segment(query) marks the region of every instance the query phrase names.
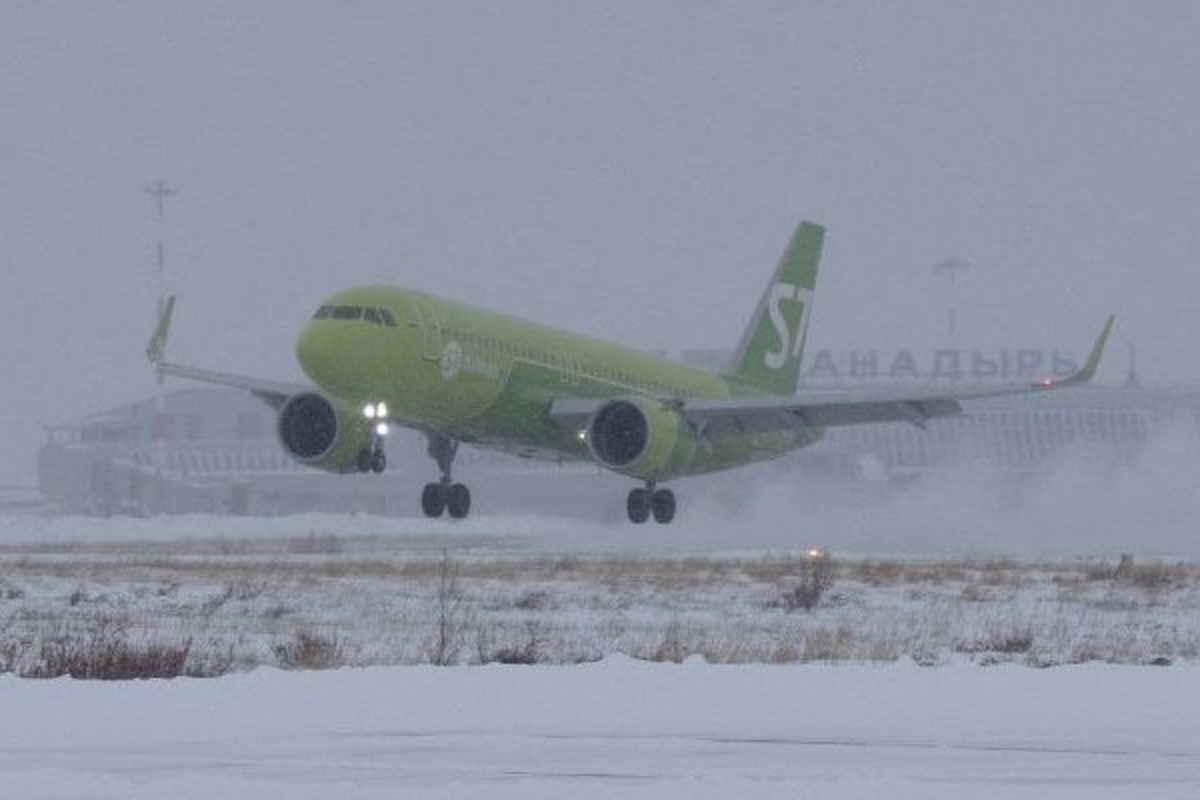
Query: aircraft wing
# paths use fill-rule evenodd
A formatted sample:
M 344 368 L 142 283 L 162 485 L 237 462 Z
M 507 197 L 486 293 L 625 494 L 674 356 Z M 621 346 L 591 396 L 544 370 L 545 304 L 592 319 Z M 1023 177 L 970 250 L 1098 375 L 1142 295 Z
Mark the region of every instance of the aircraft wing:
M 791 396 L 761 396 L 666 401 L 676 405 L 679 411 L 700 433 L 710 435 L 747 432 L 765 432 L 799 428 L 815 428 L 896 421 L 904 421 L 923 427 L 928 419 L 962 413 L 961 401 L 1054 391 L 1086 383 L 1094 376 L 1115 320 L 1109 316 L 1084 366 L 1073 374 L 1061 380 L 1049 379 L 1033 383 L 972 388 L 939 392 L 926 388 L 897 389 L 878 392 L 816 392 Z M 571 400 L 555 401 L 549 415 L 569 429 L 576 430 L 586 426 L 592 415 L 606 400 Z
M 246 390 L 256 395 L 277 409 L 290 397 L 298 393 L 315 390 L 311 386 L 281 382 L 193 367 L 169 362 L 163 358 L 175 304 L 175 297 L 171 296 L 165 305 L 154 333 L 147 347 L 146 355 L 155 367 L 160 379 L 171 376 Z

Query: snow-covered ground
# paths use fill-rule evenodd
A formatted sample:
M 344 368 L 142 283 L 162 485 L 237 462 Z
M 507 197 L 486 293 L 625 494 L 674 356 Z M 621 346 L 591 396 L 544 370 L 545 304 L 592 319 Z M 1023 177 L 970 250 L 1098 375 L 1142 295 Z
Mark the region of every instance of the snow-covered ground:
M 882 667 L 663 665 L 612 657 L 600 663 L 562 667 L 400 667 L 288 673 L 268 669 L 211 680 L 140 681 L 121 683 L 0 679 L 0 796 L 7 798 L 249 797 L 327 800 L 335 798 L 439 797 L 444 798 L 861 798 L 1188 798 L 1200 797 L 1200 671 L 1193 667 L 1143 668 L 1090 665 L 1038 670 L 1012 666 L 923 668 L 906 661 Z
M 670 527 L 591 523 L 538 516 L 481 515 L 464 522 L 324 515 L 271 519 L 208 517 L 138 520 L 0 516 L 0 798 L 153 797 L 548 797 L 1088 798 L 1200 797 L 1200 494 L 1191 490 L 1194 470 L 1173 462 L 1161 469 L 1114 474 L 1061 473 L 1014 493 L 970 482 L 891 493 L 863 486 L 842 494 L 760 485 L 736 511 L 699 499 Z M 184 654 L 183 672 L 224 677 L 123 681 L 29 680 L 70 661 L 75 647 L 144 661 Z M 807 547 L 829 547 L 834 581 L 812 611 L 788 611 L 780 601 L 800 580 Z M 534 666 L 476 665 L 502 657 L 540 661 Z M 439 656 L 461 666 L 431 667 L 440 631 L 447 636 Z
M 789 607 L 810 566 L 804 549 L 678 550 L 611 548 L 603 525 L 586 529 L 603 544 L 595 549 L 546 547 L 555 524 L 566 538 L 582 535 L 576 521 L 479 520 L 460 526 L 437 521 L 314 516 L 264 520 L 201 517 L 173 520 L 36 520 L 0 547 L 0 671 L 32 676 L 95 674 L 79 661 L 90 651 L 136 660 L 147 651 L 178 654 L 184 674 L 211 675 L 266 666 L 294 668 L 506 661 L 561 663 L 592 661 L 617 653 L 655 660 L 679 660 L 694 653 L 718 663 L 888 662 L 907 657 L 924 664 L 1013 662 L 1039 666 L 1097 661 L 1126 664 L 1200 661 L 1200 567 L 1191 562 L 1134 558 L 1026 560 L 971 556 L 928 558 L 841 555 L 825 559 L 831 582 L 809 611 Z M 638 531 L 643 538 L 679 536 L 652 528 Z

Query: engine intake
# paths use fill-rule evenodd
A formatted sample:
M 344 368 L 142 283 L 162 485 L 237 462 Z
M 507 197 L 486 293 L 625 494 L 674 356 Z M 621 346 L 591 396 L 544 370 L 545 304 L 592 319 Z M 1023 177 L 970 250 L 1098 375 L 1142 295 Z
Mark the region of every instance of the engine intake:
M 354 424 L 358 418 L 323 395 L 315 393 L 304 393 L 290 397 L 280 409 L 277 427 L 278 437 L 285 450 L 295 459 L 309 465 L 335 472 L 356 472 L 358 452 L 370 445 L 371 435 L 365 424 Z
M 632 398 L 609 401 L 595 412 L 588 425 L 588 444 L 594 458 L 606 467 L 629 476 L 647 480 L 665 479 L 685 470 L 696 453 L 696 437 L 687 421 L 677 410 L 649 399 Z
M 328 453 L 336 442 L 340 425 L 337 412 L 332 403 L 323 396 L 316 394 L 301 394 L 288 399 L 280 411 L 278 426 L 280 440 L 291 455 L 301 461 L 315 461 Z
M 589 441 L 594 456 L 608 467 L 618 468 L 626 466 L 643 454 L 649 442 L 649 424 L 646 417 L 634 403 L 626 401 L 615 401 L 604 406 L 597 411 L 591 423 Z

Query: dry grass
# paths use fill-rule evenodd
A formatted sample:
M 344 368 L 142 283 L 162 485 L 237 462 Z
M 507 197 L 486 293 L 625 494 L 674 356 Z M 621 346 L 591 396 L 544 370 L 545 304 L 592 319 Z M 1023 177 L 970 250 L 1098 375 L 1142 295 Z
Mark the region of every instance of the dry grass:
M 290 640 L 276 644 L 274 650 L 278 666 L 285 669 L 295 670 L 299 669 L 308 670 L 328 669 L 346 665 L 345 654 L 336 634 L 327 636 L 313 631 L 302 630 L 296 632 Z
M 190 639 L 174 642 L 165 642 L 140 639 L 133 635 L 127 621 L 107 615 L 94 615 L 61 623 L 43 629 L 40 636 L 26 638 L 8 653 L 10 663 L 19 676 L 34 678 L 53 678 L 67 676 L 80 679 L 123 680 L 142 678 L 173 678 L 184 674 L 192 644 Z
M 620 652 L 647 659 L 677 662 L 696 654 L 717 663 L 891 661 L 907 656 L 921 663 L 940 663 L 951 658 L 1045 664 L 1090 660 L 1136 663 L 1200 658 L 1200 566 L 1128 559 L 1067 563 L 1021 563 L 989 559 L 904 560 L 841 558 L 827 561 L 818 576 L 803 552 L 762 555 L 662 556 L 524 554 L 474 543 L 396 542 L 377 537 L 337 537 L 318 531 L 311 536 L 279 541 L 202 541 L 170 543 L 0 548 L 0 670 L 26 674 L 210 674 L 267 663 L 295 669 L 319 669 L 350 663 L 568 663 Z M 88 619 L 123 620 L 124 629 L 93 631 Z

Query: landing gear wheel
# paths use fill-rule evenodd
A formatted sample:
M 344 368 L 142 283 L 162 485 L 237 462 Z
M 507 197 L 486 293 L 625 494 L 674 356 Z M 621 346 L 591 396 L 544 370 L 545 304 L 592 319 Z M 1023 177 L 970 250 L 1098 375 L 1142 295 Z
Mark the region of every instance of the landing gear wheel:
M 439 433 L 427 432 L 428 444 L 427 452 L 437 463 L 441 476 L 440 482 L 427 484 L 424 488 L 422 496 L 422 509 L 427 517 L 438 517 L 448 511 L 450 517 L 457 519 L 465 518 L 469 514 L 471 503 L 471 495 L 467 486 L 452 481 L 451 469 L 458 447 L 458 441 Z
M 651 509 L 651 493 L 645 488 L 635 488 L 629 492 L 627 500 L 627 511 L 629 520 L 635 524 L 642 524 L 648 520 Z
M 424 515 L 431 518 L 440 517 L 447 506 L 447 494 L 442 484 L 438 483 L 427 483 L 423 489 L 421 502 Z
M 661 489 L 656 491 L 652 494 L 650 503 L 653 515 L 656 522 L 662 524 L 669 524 L 674 518 L 676 510 L 676 500 L 672 491 L 668 489 Z
M 469 513 L 471 502 L 471 496 L 468 487 L 459 483 L 452 483 L 446 491 L 446 505 L 450 517 L 457 519 L 465 518 Z
M 385 452 L 381 449 L 374 452 L 370 460 L 370 469 L 377 474 L 381 474 L 385 471 L 387 464 L 387 460 Z
M 371 450 L 365 448 L 360 450 L 357 456 L 356 465 L 359 472 L 364 473 L 368 472 L 372 469 L 373 455 Z

